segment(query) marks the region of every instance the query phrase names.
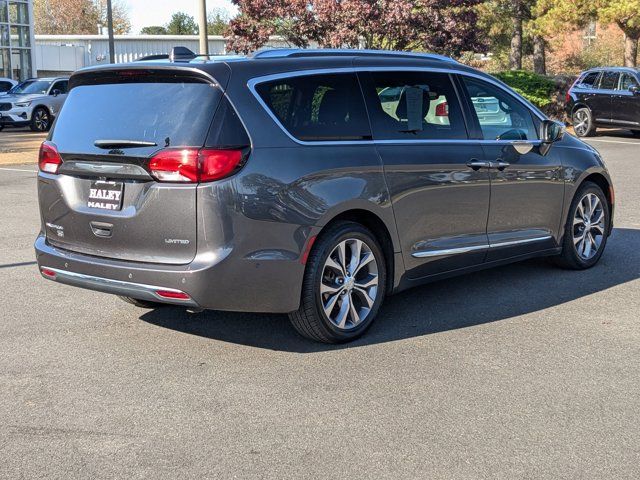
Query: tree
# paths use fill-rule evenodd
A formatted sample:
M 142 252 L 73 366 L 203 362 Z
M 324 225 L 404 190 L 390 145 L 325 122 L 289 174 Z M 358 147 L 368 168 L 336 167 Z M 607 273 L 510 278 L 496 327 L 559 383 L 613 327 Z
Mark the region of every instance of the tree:
M 635 67 L 637 63 L 638 45 L 640 38 L 640 0 L 601 0 L 598 2 L 598 19 L 604 23 L 614 23 L 625 33 L 625 43 L 624 62 L 626 67 Z
M 193 17 L 183 12 L 176 12 L 172 17 L 170 21 L 166 27 L 167 33 L 171 35 L 193 35 L 197 34 L 198 30 L 198 26 Z
M 222 9 L 215 9 L 208 12 L 207 19 L 207 33 L 210 35 L 225 35 L 229 27 L 230 17 L 227 11 Z
M 33 0 L 35 34 L 98 34 L 98 25 L 106 25 L 106 0 Z M 119 0 L 114 0 L 113 5 L 114 30 L 115 34 L 127 34 L 131 28 L 126 5 Z
M 144 35 L 165 35 L 169 32 L 167 32 L 167 28 L 163 26 L 146 26 L 148 27 L 143 27 L 141 30 L 141 34 Z
M 539 0 L 546 10 L 541 20 L 551 29 L 557 32 L 565 30 L 567 23 L 581 28 L 590 21 L 596 20 L 605 24 L 616 24 L 625 35 L 625 43 L 624 64 L 629 67 L 635 67 L 637 63 L 638 44 L 640 40 L 640 0 L 575 0 L 571 2 L 564 0 Z
M 240 10 L 239 15 L 230 22 L 231 36 L 227 46 L 230 50 L 247 52 L 267 44 L 270 35 L 280 35 L 293 45 L 306 48 L 313 40 L 323 47 L 358 47 L 403 50 L 423 50 L 458 56 L 463 51 L 484 50 L 485 45 L 476 27 L 477 15 L 476 6 L 483 0 L 233 0 Z

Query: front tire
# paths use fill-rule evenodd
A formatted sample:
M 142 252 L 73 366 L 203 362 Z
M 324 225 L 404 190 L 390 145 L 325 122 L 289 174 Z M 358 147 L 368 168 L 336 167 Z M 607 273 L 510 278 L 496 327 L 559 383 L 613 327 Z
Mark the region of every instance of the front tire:
M 49 112 L 46 108 L 42 107 L 38 107 L 33 111 L 31 120 L 30 125 L 30 129 L 35 132 L 45 132 L 49 130 L 51 126 L 51 116 Z
M 591 112 L 588 108 L 584 107 L 578 109 L 573 113 L 572 118 L 572 122 L 574 131 L 578 137 L 589 137 L 594 135 L 596 131 Z
M 351 222 L 341 222 L 332 226 L 318 238 L 309 256 L 303 282 L 300 308 L 289 315 L 292 324 L 299 333 L 309 339 L 325 343 L 342 343 L 354 340 L 362 335 L 371 325 L 377 314 L 386 292 L 387 274 L 384 254 L 374 235 L 362 225 Z
M 562 253 L 555 259 L 557 264 L 564 268 L 579 270 L 593 267 L 600 260 L 606 245 L 610 224 L 610 212 L 608 203 L 604 193 L 599 186 L 591 182 L 585 182 L 578 190 L 571 204 L 565 228 Z

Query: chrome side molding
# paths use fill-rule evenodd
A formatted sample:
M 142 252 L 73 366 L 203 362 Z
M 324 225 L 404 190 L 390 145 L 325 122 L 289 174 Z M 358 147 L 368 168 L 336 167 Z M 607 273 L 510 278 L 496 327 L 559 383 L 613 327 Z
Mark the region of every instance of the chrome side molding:
M 412 257 L 417 258 L 426 258 L 433 257 L 448 256 L 466 253 L 474 251 L 488 250 L 494 248 L 498 248 L 512 246 L 536 242 L 547 241 L 553 237 L 549 234 L 548 236 L 525 239 L 473 246 L 448 249 L 432 250 L 423 250 L 412 253 Z

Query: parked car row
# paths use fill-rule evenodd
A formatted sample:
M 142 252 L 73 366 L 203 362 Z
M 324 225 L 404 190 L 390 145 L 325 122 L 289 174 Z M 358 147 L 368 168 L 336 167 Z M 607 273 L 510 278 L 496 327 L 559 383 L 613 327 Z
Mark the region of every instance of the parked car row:
M 45 132 L 50 129 L 54 119 L 58 114 L 67 97 L 68 83 L 69 79 L 65 77 L 57 77 L 55 78 L 34 78 L 18 83 L 10 79 L 0 79 L 0 131 L 6 127 L 30 127 L 32 131 Z M 11 86 L 3 92 L 2 89 Z

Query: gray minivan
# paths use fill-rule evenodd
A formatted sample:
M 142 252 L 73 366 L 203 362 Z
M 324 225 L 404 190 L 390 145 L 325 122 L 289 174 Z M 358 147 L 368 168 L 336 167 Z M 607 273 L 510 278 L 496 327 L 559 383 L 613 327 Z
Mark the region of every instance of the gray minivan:
M 371 51 L 286 49 L 261 51 L 248 56 L 209 58 L 187 54 L 129 64 L 86 68 L 71 76 L 68 99 L 41 149 L 38 188 L 42 225 L 35 247 L 40 271 L 46 279 L 114 294 L 139 307 L 156 308 L 168 303 L 198 309 L 288 313 L 296 330 L 306 337 L 323 342 L 344 342 L 358 337 L 371 325 L 385 296 L 419 284 L 466 272 L 539 256 L 553 256 L 561 266 L 584 270 L 600 259 L 613 226 L 614 194 L 611 181 L 600 155 L 493 77 L 437 55 Z

